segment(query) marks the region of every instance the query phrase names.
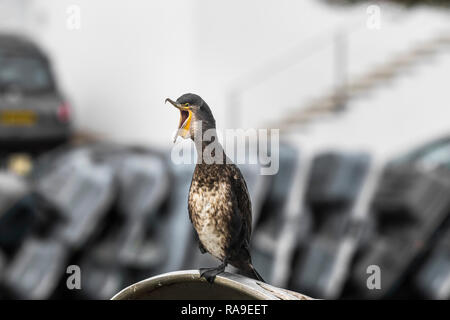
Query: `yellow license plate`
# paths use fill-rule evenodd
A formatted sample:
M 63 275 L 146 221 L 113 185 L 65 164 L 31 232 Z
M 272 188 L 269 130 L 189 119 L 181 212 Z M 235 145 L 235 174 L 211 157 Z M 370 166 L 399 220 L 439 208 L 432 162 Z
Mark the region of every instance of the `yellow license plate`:
M 30 126 L 35 124 L 36 122 L 36 116 L 35 112 L 27 110 L 16 110 L 12 111 L 7 110 L 9 111 L 0 111 L 0 124 L 14 126 Z

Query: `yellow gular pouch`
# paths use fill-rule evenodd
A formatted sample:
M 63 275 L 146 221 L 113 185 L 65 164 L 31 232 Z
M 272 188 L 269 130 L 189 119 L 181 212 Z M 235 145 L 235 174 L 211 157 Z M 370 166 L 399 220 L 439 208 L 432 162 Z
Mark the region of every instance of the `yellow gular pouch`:
M 192 111 L 187 108 L 182 108 L 184 109 L 180 109 L 180 122 L 178 131 L 178 135 L 185 139 L 189 137 L 189 132 L 191 124 L 192 116 Z

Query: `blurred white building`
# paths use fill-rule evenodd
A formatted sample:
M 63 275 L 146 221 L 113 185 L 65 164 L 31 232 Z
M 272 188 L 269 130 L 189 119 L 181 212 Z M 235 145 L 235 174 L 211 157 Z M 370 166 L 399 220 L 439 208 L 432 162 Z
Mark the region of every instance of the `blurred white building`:
M 168 147 L 178 122 L 178 111 L 163 103 L 166 97 L 176 98 L 184 92 L 199 93 L 212 107 L 219 127 L 228 127 L 235 116 L 242 127 L 263 127 L 301 107 L 311 99 L 322 95 L 342 79 L 350 79 L 373 69 L 397 53 L 406 51 L 413 45 L 450 29 L 450 13 L 429 8 L 406 10 L 380 3 L 379 27 L 372 28 L 373 11 L 367 11 L 369 4 L 347 7 L 330 6 L 321 1 L 265 0 L 238 1 L 174 0 L 165 1 L 79 0 L 1 0 L 3 18 L 0 28 L 28 33 L 48 51 L 52 58 L 63 89 L 71 99 L 75 110 L 77 127 L 100 133 L 115 140 Z M 313 124 L 301 134 L 312 143 L 371 149 L 387 155 L 428 138 L 450 131 L 450 112 L 447 105 L 450 100 L 450 48 L 438 52 L 424 62 L 417 64 L 385 85 L 350 103 L 350 110 L 337 117 Z M 336 64 L 335 35 L 341 35 L 347 44 L 345 65 Z M 235 89 L 240 94 L 230 101 L 229 95 Z

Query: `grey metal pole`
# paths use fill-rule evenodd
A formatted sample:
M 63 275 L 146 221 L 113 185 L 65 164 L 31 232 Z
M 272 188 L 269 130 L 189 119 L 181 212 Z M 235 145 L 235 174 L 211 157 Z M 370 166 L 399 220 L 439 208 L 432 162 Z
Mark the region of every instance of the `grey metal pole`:
M 337 110 L 341 110 L 345 109 L 347 100 L 348 72 L 348 36 L 345 30 L 341 30 L 336 33 L 334 40 L 334 53 L 333 57 L 334 61 L 335 87 L 335 106 Z

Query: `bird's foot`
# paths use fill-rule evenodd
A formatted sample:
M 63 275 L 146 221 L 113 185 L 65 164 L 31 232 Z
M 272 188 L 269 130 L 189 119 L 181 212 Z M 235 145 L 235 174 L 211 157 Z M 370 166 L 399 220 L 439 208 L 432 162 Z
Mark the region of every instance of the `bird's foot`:
M 205 254 L 207 251 L 201 243 L 199 241 L 199 249 L 201 253 L 201 254 Z
M 225 268 L 225 265 L 221 265 L 215 268 L 201 268 L 199 269 L 200 277 L 204 277 L 210 284 L 213 284 L 216 276 L 221 273 L 224 272 Z

